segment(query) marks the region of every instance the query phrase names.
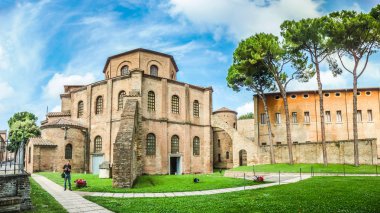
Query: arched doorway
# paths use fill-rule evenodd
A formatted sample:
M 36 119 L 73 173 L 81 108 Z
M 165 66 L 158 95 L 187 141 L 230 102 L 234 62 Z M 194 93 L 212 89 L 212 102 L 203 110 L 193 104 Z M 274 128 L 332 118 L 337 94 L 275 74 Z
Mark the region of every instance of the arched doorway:
M 247 154 L 246 150 L 243 149 L 239 151 L 239 166 L 247 166 Z

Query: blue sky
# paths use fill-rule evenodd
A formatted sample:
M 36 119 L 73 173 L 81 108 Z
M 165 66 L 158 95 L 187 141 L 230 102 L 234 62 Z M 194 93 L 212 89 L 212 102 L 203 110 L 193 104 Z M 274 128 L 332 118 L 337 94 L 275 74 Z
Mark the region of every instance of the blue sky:
M 100 1 L 89 0 L 77 1 L 72 0 L 62 1 L 24 1 L 0 0 L 0 129 L 6 129 L 9 117 L 17 111 L 31 111 L 43 120 L 48 105 L 50 111 L 60 111 L 59 95 L 63 90 L 63 84 L 84 84 L 103 79 L 102 68 L 108 56 L 139 47 L 155 50 L 173 55 L 180 69 L 178 80 L 201 86 L 210 86 L 214 87 L 213 102 L 214 110 L 224 106 L 236 110 L 241 114 L 253 110 L 252 93 L 245 91 L 237 93 L 228 88 L 225 80 L 228 68 L 232 61 L 232 54 L 239 41 L 255 33 L 262 32 L 273 33 L 279 36 L 279 25 L 285 20 L 320 16 L 335 10 L 348 9 L 367 12 L 380 1 L 380 0 L 338 0 L 332 1 L 290 0 L 177 0 L 157 1 L 153 0 L 141 1 L 136 0 Z M 359 86 L 379 86 L 380 78 L 380 58 L 378 54 L 372 57 L 365 75 L 359 80 Z M 322 75 L 325 88 L 349 88 L 351 80 L 349 74 L 345 73 L 337 78 L 332 78 L 325 65 Z M 312 89 L 316 88 L 315 80 L 305 84 L 294 82 L 289 88 L 293 90 L 308 88 Z

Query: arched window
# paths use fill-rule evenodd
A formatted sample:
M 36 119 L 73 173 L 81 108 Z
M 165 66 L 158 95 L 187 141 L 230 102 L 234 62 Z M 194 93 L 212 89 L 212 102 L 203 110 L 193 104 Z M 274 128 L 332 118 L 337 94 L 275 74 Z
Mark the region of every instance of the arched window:
M 95 114 L 101 114 L 103 110 L 103 98 L 102 96 L 98 96 L 96 99 L 96 107 Z
M 72 159 L 72 145 L 71 144 L 67 144 L 65 147 L 65 159 Z
M 155 155 L 156 151 L 156 138 L 154 134 L 153 133 L 149 133 L 147 136 L 146 141 L 146 155 Z
M 120 91 L 118 97 L 118 110 L 124 109 L 123 108 L 123 99 L 126 95 L 126 92 L 124 91 Z
M 227 150 L 226 155 L 226 159 L 229 159 L 229 152 Z
M 179 153 L 179 137 L 177 135 L 173 135 L 171 139 L 171 153 L 174 154 Z
M 129 73 L 129 67 L 126 65 L 122 67 L 121 70 L 121 75 L 128 75 Z
M 153 91 L 149 91 L 148 94 L 148 111 L 155 111 L 155 93 Z
M 96 136 L 94 142 L 94 152 L 97 153 L 101 152 L 102 150 L 102 138 L 100 136 Z
M 195 136 L 193 140 L 193 155 L 197 155 L 196 156 L 200 155 L 200 141 L 199 137 Z
M 157 76 L 158 76 L 158 67 L 155 65 L 151 65 L 150 68 L 150 75 Z
M 193 103 L 193 116 L 195 117 L 199 117 L 199 104 L 198 100 L 195 100 Z
M 83 101 L 79 101 L 78 104 L 78 113 L 77 117 L 79 118 L 83 116 L 83 110 L 84 106 Z
M 172 109 L 172 113 L 179 114 L 179 97 L 177 95 L 173 95 L 172 98 L 171 103 Z

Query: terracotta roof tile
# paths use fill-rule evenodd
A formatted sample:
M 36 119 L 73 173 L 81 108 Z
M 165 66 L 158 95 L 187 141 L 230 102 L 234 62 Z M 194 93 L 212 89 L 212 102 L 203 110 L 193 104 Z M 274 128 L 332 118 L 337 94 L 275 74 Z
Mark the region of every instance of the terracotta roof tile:
M 213 112 L 214 115 L 214 113 L 223 112 L 232 112 L 236 114 L 237 114 L 237 112 L 232 110 L 225 107 L 223 107 Z
M 52 126 L 70 126 L 86 128 L 86 125 L 83 124 L 79 122 L 71 120 L 71 119 L 64 118 L 60 118 L 52 121 L 49 121 L 41 126 L 43 129 L 43 127 Z
M 57 145 L 47 140 L 40 137 L 32 137 L 34 138 L 30 138 L 29 141 L 31 143 L 34 145 L 39 146 L 57 146 Z
M 71 113 L 69 112 L 50 112 L 46 114 L 48 115 L 46 116 L 51 117 L 56 117 L 67 116 L 71 116 Z

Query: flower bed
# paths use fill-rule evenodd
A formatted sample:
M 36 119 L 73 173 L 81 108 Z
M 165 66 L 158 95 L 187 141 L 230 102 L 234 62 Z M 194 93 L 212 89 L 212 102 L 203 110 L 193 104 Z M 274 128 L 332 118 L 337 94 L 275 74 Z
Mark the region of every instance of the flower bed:
M 77 188 L 87 187 L 87 183 L 86 180 L 82 179 L 78 179 L 73 182 L 75 183 Z

